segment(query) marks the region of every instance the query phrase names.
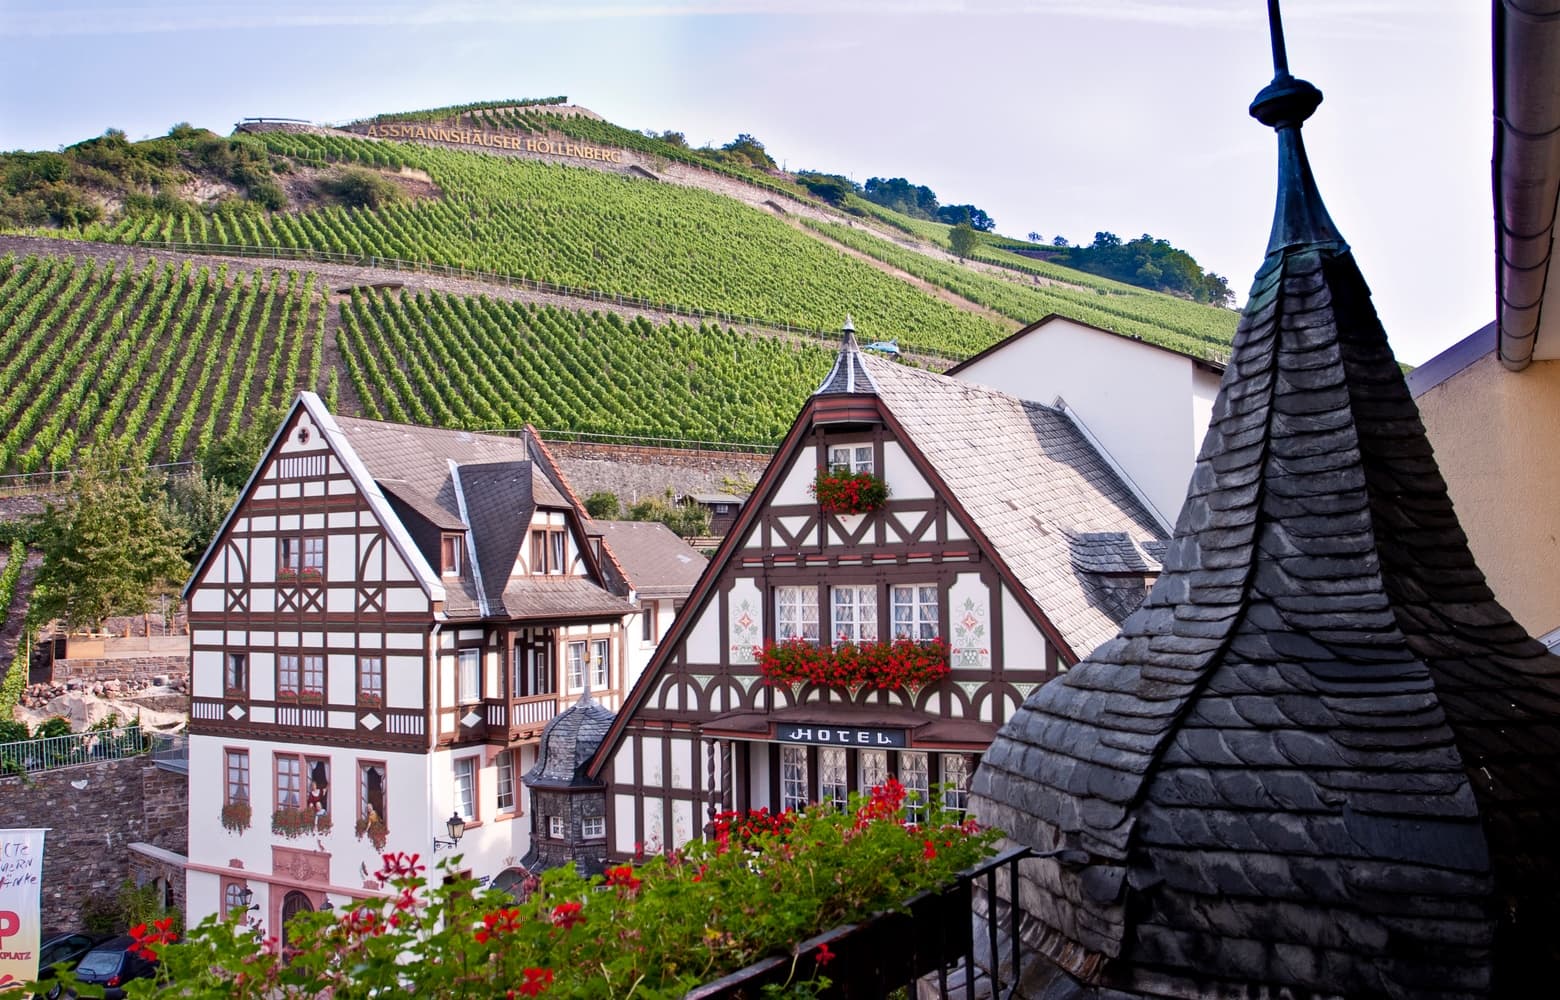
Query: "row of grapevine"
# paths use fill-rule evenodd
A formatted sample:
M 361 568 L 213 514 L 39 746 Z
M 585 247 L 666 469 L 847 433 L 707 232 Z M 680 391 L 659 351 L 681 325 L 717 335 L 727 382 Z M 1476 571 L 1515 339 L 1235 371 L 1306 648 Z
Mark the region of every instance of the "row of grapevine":
M 370 417 L 472 429 L 511 428 L 528 423 L 549 429 L 690 440 L 772 443 L 782 435 L 832 363 L 833 349 L 750 336 L 710 325 L 654 324 L 642 318 L 629 321 L 610 313 L 568 311 L 486 298 L 424 293 L 356 293 L 343 305 L 338 345 L 347 375 Z
M 0 356 L 7 360 L 0 374 L 0 470 L 25 472 L 72 467 L 80 449 L 111 436 L 130 441 L 136 458 L 146 462 L 182 459 L 244 417 L 247 403 L 280 405 L 299 388 L 314 387 L 320 362 L 326 304 L 312 276 L 229 273 L 185 264 L 102 264 L 68 258 L 0 257 Z
M 1008 277 L 957 265 L 906 249 L 857 228 L 807 219 L 804 223 L 825 236 L 1018 321 L 1031 321 L 1052 312 L 1200 357 L 1227 354 L 1238 317 L 1236 313 L 1142 290 L 1114 291 L 1102 286 L 1090 291 L 1068 284 L 1058 284 L 1039 278 Z M 1111 282 L 1117 289 L 1130 288 Z
M 14 710 L 26 686 L 28 675 L 28 663 L 26 655 L 19 648 L 0 675 L 0 722 L 13 720 Z M 3 571 L 0 571 L 0 628 L 9 621 L 27 555 L 24 543 L 19 539 L 13 542 Z
M 310 160 L 365 162 L 384 167 L 410 166 L 429 172 L 444 194 L 440 199 L 401 201 L 376 210 L 334 207 L 227 220 L 219 233 L 210 215 L 138 216 L 84 230 L 89 238 L 128 242 L 145 239 L 301 248 L 363 257 L 386 256 L 496 272 L 815 329 L 836 329 L 849 313 L 864 336 L 899 339 L 903 346 L 963 355 L 982 349 L 1009 332 L 1007 326 L 947 303 L 838 250 L 778 219 L 727 197 L 691 188 L 655 184 L 603 172 L 478 153 L 330 136 L 266 133 L 256 138 L 277 152 Z

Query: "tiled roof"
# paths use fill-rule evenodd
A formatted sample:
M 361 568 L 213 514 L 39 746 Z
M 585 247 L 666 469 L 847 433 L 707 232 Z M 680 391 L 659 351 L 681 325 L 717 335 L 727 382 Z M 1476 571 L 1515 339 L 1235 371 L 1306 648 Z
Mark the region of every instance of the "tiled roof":
M 1158 524 L 1063 411 L 1041 404 L 1022 401 L 1000 392 L 875 357 L 862 358 L 880 397 L 916 447 L 926 455 L 957 499 L 1079 657 L 1116 633 L 1120 609 L 1096 593 L 1097 581 L 1074 564 L 1074 538 L 1111 532 L 1137 544 L 1163 538 Z
M 493 610 L 518 619 L 601 617 L 634 613 L 637 609 L 624 598 L 610 593 L 594 582 L 578 576 L 540 575 L 517 575 L 508 582 Z
M 974 808 L 982 820 L 1035 849 L 1081 848 L 1088 861 L 1038 860 L 1025 867 L 1028 937 L 1061 971 L 1054 995 L 1083 996 L 1517 997 L 1560 972 L 1560 938 L 1554 932 L 1560 876 L 1560 658 L 1547 654 L 1496 602 L 1469 552 L 1415 409 L 1355 262 L 1322 208 L 1299 144 L 1299 125 L 1321 96 L 1283 71 L 1252 111 L 1280 129 L 1281 190 L 1268 256 L 1256 279 L 1161 576 L 1144 605 L 1091 657 L 1034 693 L 994 741 L 974 779 Z
M 636 590 L 644 597 L 683 597 L 689 593 L 708 563 L 708 559 L 688 545 L 663 523 L 650 521 L 613 521 L 597 519 L 594 523 Z
M 351 446 L 377 481 L 394 485 L 397 496 L 412 504 L 411 496 L 419 497 L 417 510 L 436 507 L 455 525 L 462 522 L 449 469 L 451 460 L 459 465 L 520 461 L 529 459 L 527 443 L 520 438 L 390 423 L 338 415 L 336 419 Z
M 585 775 L 585 768 L 611 725 L 615 714 L 598 703 L 587 694 L 575 704 L 549 721 L 542 733 L 537 763 L 522 778 L 528 787 L 558 788 L 601 785 Z

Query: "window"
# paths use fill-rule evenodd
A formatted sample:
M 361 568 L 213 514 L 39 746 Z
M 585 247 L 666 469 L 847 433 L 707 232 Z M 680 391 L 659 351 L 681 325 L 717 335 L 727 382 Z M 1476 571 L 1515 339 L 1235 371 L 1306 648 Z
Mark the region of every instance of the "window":
M 836 809 L 843 811 L 848 804 L 848 786 L 847 781 L 848 769 L 847 752 L 844 748 L 834 747 L 824 747 L 819 750 L 819 770 L 820 774 L 819 803 L 831 805 Z
M 248 750 L 225 750 L 225 804 L 246 803 L 250 801 L 250 763 Z
M 970 778 L 973 768 L 973 760 L 970 756 L 962 754 L 943 754 L 942 758 L 943 778 L 943 807 L 949 810 L 962 813 L 967 811 L 968 805 Z
M 247 910 L 245 900 L 245 885 L 235 882 L 227 882 L 224 888 L 223 912 L 224 918 L 230 918 L 233 914 Z
M 925 584 L 896 585 L 891 588 L 893 631 L 894 638 L 908 638 L 916 640 L 930 640 L 938 637 L 938 590 L 935 585 Z
M 277 659 L 277 678 L 276 689 L 278 698 L 296 698 L 301 686 L 300 656 L 294 654 L 280 654 Z
M 647 604 L 641 614 L 641 641 L 645 643 L 653 643 L 656 639 L 656 610 L 654 605 Z
M 928 755 L 925 751 L 901 751 L 899 755 L 899 780 L 906 792 L 904 811 L 906 821 L 920 823 L 926 819 L 929 790 Z
M 843 468 L 852 473 L 874 472 L 873 449 L 871 445 L 832 446 L 828 450 L 828 465 L 830 469 Z
M 497 755 L 496 766 L 497 809 L 504 812 L 514 811 L 515 804 L 514 783 L 514 764 L 513 751 L 506 750 Z
M 592 662 L 592 686 L 597 690 L 603 691 L 608 690 L 610 686 L 608 680 L 610 669 L 610 639 L 597 639 L 591 641 Z
M 577 691 L 583 689 L 585 681 L 585 661 L 587 653 L 587 644 L 583 641 L 575 641 L 567 643 L 566 650 L 566 663 L 569 691 Z
M 301 571 L 305 574 L 323 575 L 324 567 L 324 538 L 320 536 L 310 536 L 302 539 L 302 562 Z
M 358 659 L 357 684 L 357 703 L 362 706 L 375 707 L 382 707 L 384 703 L 384 679 L 383 658 L 375 656 L 363 656 Z
M 454 759 L 454 772 L 455 810 L 463 820 L 470 822 L 477 820 L 476 779 L 476 758 L 471 756 Z
M 442 575 L 451 576 L 459 576 L 461 572 L 461 536 L 457 534 L 443 534 L 441 540 L 441 569 Z
M 306 758 L 307 783 L 305 801 L 305 805 L 318 815 L 325 815 L 330 813 L 330 762 L 324 758 Z
M 302 792 L 302 766 L 300 758 L 294 755 L 276 755 L 275 760 L 275 804 L 277 808 L 298 808 L 303 805 Z
M 884 785 L 889 777 L 887 751 L 879 750 L 861 750 L 858 755 L 859 789 L 864 794 L 868 794 L 873 788 Z
M 243 696 L 247 694 L 248 684 L 247 655 L 243 653 L 227 653 L 224 680 L 225 695 L 231 696 Z
M 605 817 L 585 817 L 582 823 L 582 838 L 587 839 L 605 839 Z
M 566 532 L 559 530 L 548 530 L 533 527 L 531 534 L 531 573 L 536 574 L 560 574 L 566 571 L 565 561 L 566 551 Z
M 325 680 L 324 657 L 320 655 L 308 655 L 302 657 L 301 679 L 302 685 L 300 689 L 301 694 L 306 695 L 323 697 L 325 686 Z
M 358 767 L 359 798 L 358 803 L 358 819 L 366 824 L 375 823 L 384 823 L 387 817 L 386 806 L 386 777 L 385 764 L 378 762 L 359 762 Z
M 296 575 L 301 565 L 301 551 L 298 538 L 284 537 L 278 540 L 279 547 L 277 565 L 279 575 Z
M 514 697 L 524 697 L 554 693 L 555 687 L 555 675 L 551 661 L 552 646 L 546 643 L 527 644 L 517 643 L 514 649 Z
M 300 537 L 285 537 L 278 539 L 278 552 L 277 569 L 279 577 L 296 577 L 302 575 L 318 577 L 324 574 L 324 539 L 321 535 Z
M 809 786 L 807 746 L 786 745 L 781 747 L 781 787 L 780 804 L 781 810 L 799 810 L 805 808 L 809 799 L 808 792 Z
M 463 649 L 458 652 L 459 682 L 459 700 L 463 703 L 473 703 L 481 700 L 481 674 L 480 649 Z
M 565 835 L 565 829 L 563 816 L 558 815 L 550 815 L 548 818 L 548 836 L 553 839 L 564 839 Z
M 776 588 L 776 640 L 798 637 L 816 642 L 819 638 L 819 621 L 818 592 L 815 587 L 782 586 Z
M 847 642 L 858 643 L 874 641 L 878 638 L 877 623 L 877 588 L 873 585 L 859 586 L 838 586 L 831 588 L 833 608 L 833 635 L 836 642 Z

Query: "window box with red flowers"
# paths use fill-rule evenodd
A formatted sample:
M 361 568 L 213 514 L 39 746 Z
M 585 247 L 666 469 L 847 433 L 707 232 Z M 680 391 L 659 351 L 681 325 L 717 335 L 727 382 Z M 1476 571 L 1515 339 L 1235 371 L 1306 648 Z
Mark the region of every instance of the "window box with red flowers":
M 901 638 L 889 642 L 843 643 L 833 649 L 823 648 L 805 639 L 793 638 L 756 649 L 755 654 L 760 673 L 766 683 L 791 685 L 809 682 L 822 686 L 849 689 L 866 688 L 896 690 L 918 690 L 947 676 L 950 670 L 948 644 L 940 639 L 923 641 Z
M 220 817 L 221 825 L 230 832 L 238 834 L 249 828 L 252 820 L 252 807 L 248 801 L 240 800 L 224 804 L 221 810 Z
M 383 704 L 382 694 L 370 692 L 360 692 L 357 696 L 356 703 L 358 707 L 365 708 L 381 708 Z
M 852 473 L 843 467 L 820 473 L 809 489 L 825 513 L 840 515 L 865 514 L 882 508 L 887 502 L 889 491 L 885 482 L 879 477 L 869 472 Z
M 273 811 L 272 832 L 280 836 L 292 838 L 300 837 L 313 833 L 328 833 L 333 828 L 329 813 L 322 813 L 311 807 L 282 806 Z
M 371 810 L 367 816 L 359 817 L 355 826 L 355 834 L 358 839 L 362 839 L 366 837 L 376 850 L 383 851 L 388 837 L 388 830 L 386 822 L 375 811 Z
M 297 694 L 297 699 L 300 704 L 315 705 L 320 705 L 324 703 L 324 692 L 320 690 L 303 690 Z

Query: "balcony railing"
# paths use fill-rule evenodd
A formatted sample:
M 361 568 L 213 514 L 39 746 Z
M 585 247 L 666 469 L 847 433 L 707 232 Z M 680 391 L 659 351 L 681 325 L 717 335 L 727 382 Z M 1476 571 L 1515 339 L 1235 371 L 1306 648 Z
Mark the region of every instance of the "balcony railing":
M 1017 907 L 986 906 L 978 913 L 974 899 L 1017 898 L 1018 865 L 1034 852 L 1024 847 L 1011 849 L 959 875 L 954 885 L 942 892 L 925 894 L 910 901 L 903 910 L 886 913 L 857 925 L 835 928 L 796 946 L 796 955 L 773 956 L 687 993 L 688 1000 L 759 1000 L 765 987 L 826 976 L 831 985 L 818 996 L 835 1000 L 877 1000 L 903 988 L 909 998 L 935 995 L 945 1000 L 972 1000 L 976 997 L 1011 998 L 1017 990 L 1015 969 L 1022 968 Z M 834 954 L 826 969 L 816 966 L 818 945 L 827 943 Z M 988 961 L 986 969 L 977 961 L 977 954 Z
M 33 773 L 141 755 L 151 749 L 151 739 L 136 725 L 126 727 L 0 744 L 0 774 Z
M 166 770 L 188 774 L 188 736 L 184 734 L 153 733 L 151 737 L 151 756 L 156 765 Z

